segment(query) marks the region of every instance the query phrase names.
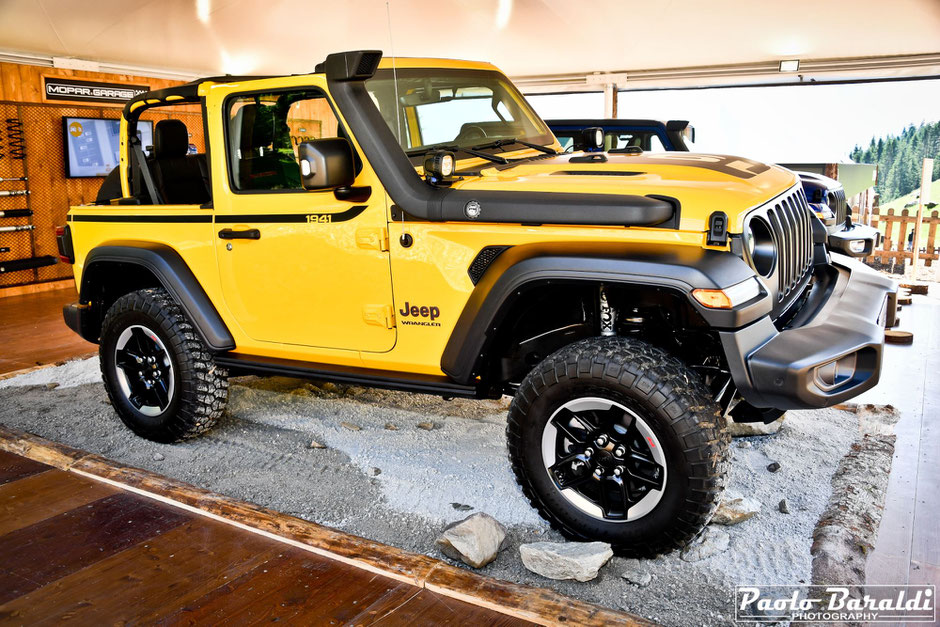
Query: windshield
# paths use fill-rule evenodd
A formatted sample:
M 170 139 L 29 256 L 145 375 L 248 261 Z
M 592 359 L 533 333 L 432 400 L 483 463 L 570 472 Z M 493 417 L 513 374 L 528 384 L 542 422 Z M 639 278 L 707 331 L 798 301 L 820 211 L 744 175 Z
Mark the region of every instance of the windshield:
M 432 146 L 444 144 L 461 148 L 479 147 L 495 151 L 518 150 L 524 146 L 496 140 L 516 140 L 542 145 L 550 145 L 555 141 L 552 133 L 507 78 L 497 72 L 481 70 L 428 69 L 397 69 L 397 90 L 391 69 L 380 70 L 366 83 L 366 87 L 386 122 L 404 150 L 411 156 L 419 156 Z

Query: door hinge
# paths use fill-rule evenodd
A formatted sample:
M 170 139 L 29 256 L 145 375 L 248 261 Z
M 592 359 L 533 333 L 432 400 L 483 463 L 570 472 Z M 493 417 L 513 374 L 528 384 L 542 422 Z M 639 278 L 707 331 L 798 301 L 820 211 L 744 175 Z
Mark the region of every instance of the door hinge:
M 362 228 L 356 230 L 356 243 L 359 248 L 380 250 L 378 251 L 389 251 L 389 236 L 386 227 L 368 227 Z
M 395 318 L 394 311 L 391 305 L 365 305 L 363 308 L 363 318 L 367 324 L 384 327 L 384 328 L 391 329 L 395 327 Z

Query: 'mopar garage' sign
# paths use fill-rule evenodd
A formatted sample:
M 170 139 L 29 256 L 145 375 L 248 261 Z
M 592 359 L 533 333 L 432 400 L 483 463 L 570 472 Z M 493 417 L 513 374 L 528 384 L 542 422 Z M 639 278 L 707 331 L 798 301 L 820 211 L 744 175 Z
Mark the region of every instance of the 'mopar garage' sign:
M 114 83 L 92 82 L 60 78 L 44 77 L 45 99 L 47 100 L 88 101 L 120 103 L 126 102 L 140 94 L 149 91 L 149 86 Z

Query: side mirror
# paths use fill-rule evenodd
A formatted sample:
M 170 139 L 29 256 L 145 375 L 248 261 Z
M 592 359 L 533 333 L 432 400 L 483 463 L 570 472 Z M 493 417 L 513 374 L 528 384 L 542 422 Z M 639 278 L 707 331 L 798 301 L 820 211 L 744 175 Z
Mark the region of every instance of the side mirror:
M 308 190 L 317 190 L 330 189 L 350 186 L 355 180 L 355 169 L 352 148 L 348 140 L 344 138 L 329 138 L 316 140 L 300 143 L 298 147 L 298 156 L 302 186 Z

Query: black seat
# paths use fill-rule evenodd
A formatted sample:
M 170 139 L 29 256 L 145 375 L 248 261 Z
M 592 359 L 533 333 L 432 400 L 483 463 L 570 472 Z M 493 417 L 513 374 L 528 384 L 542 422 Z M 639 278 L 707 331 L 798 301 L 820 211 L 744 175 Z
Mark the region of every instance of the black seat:
M 156 188 L 165 204 L 203 204 L 210 199 L 207 168 L 204 154 L 189 155 L 189 133 L 184 123 L 176 118 L 157 121 L 154 131 L 153 155 L 150 166 Z

